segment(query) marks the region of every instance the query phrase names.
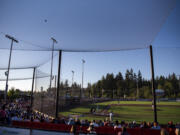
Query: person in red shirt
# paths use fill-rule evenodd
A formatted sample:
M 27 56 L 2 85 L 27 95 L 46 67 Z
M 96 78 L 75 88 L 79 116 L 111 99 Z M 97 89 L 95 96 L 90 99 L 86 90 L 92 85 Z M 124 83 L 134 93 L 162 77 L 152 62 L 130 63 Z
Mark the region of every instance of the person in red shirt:
M 6 116 L 5 105 L 3 105 L 0 111 L 0 122 L 5 123 L 6 119 Z

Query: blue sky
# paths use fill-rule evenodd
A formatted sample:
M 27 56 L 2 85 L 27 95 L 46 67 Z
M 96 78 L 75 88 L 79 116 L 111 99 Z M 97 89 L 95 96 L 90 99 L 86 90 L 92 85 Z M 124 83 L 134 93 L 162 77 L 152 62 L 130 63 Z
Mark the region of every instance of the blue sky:
M 89 37 L 96 40 L 103 45 L 107 42 L 110 43 L 114 40 L 114 45 L 119 41 L 114 34 L 121 34 L 117 32 L 122 30 L 116 26 L 119 20 L 112 18 L 112 21 L 109 20 L 102 26 L 94 20 L 90 23 L 86 22 L 86 26 L 79 23 L 75 20 L 74 22 L 69 18 L 70 12 L 66 9 L 65 19 L 70 20 L 67 25 L 69 29 L 65 29 L 66 24 L 62 23 L 64 27 L 60 26 L 62 19 L 58 20 L 50 9 L 46 11 L 48 14 L 39 12 L 36 14 L 36 10 L 39 6 L 34 7 L 34 11 L 29 9 L 26 11 L 31 11 L 26 17 L 27 20 L 21 18 L 21 16 L 17 16 L 17 14 L 23 15 L 23 5 L 27 5 L 26 1 L 21 3 L 17 2 L 12 4 L 20 4 L 20 7 L 12 5 L 5 1 L 1 1 L 0 7 L 2 11 L 8 11 L 6 12 L 0 12 L 1 19 L 0 24 L 0 32 L 8 33 L 21 39 L 27 41 L 40 45 L 45 44 L 45 46 L 52 44 L 48 37 L 55 36 L 58 40 L 57 48 L 62 46 L 67 47 L 74 42 L 77 43 L 77 47 L 81 47 L 89 39 L 88 35 L 85 31 L 88 31 L 92 34 L 96 29 L 96 32 L 100 31 L 101 35 L 99 40 L 96 36 Z M 104 75 L 108 73 L 112 73 L 116 74 L 120 71 L 124 74 L 127 69 L 133 68 L 136 74 L 140 70 L 141 70 L 143 77 L 149 79 L 151 78 L 150 65 L 149 50 L 146 45 L 143 45 L 144 42 L 136 41 L 137 44 L 141 44 L 142 49 L 126 51 L 100 52 L 63 52 L 62 61 L 61 79 L 63 80 L 68 79 L 71 85 L 72 74 L 71 70 L 75 70 L 74 81 L 81 83 L 82 69 L 82 59 L 85 59 L 84 86 L 89 82 L 93 83 L 100 79 Z M 152 37 L 152 40 L 146 42 L 152 43 L 154 56 L 155 76 L 163 75 L 167 76 L 173 72 L 178 75 L 180 75 L 180 63 L 179 61 L 180 55 L 180 3 L 178 0 L 176 6 L 168 17 L 164 22 L 159 32 L 155 35 L 150 32 L 151 28 L 148 28 L 147 31 L 143 31 L 142 41 L 146 39 L 146 35 Z M 15 55 L 15 51 L 12 60 L 12 65 L 17 66 L 17 64 L 26 66 L 30 66 L 34 61 L 34 65 L 50 58 L 50 53 L 40 53 L 32 52 L 33 57 L 27 61 L 27 57 L 31 54 L 26 53 L 25 52 L 21 58 L 22 61 L 18 60 Z M 9 82 L 10 86 L 14 86 L 23 89 L 31 89 L 31 80 L 27 81 Z M 0 43 L 4 45 L 10 45 L 10 41 L 4 38 L 2 34 L 0 36 Z M 113 7 L 112 2 L 108 8 L 111 11 L 108 16 L 111 17 L 111 12 L 114 13 L 119 7 Z M 57 55 L 54 61 L 54 74 L 57 74 Z M 74 35 L 73 30 L 77 31 L 80 24 L 83 28 L 84 32 L 80 30 L 78 34 Z M 50 67 L 48 63 L 42 69 L 46 72 L 50 72 Z M 83 16 L 83 13 L 74 8 L 74 13 L 81 13 L 77 16 Z M 4 89 L 4 83 L 0 83 L 0 89 Z M 98 11 L 98 7 L 95 6 L 93 12 Z M 31 76 L 30 72 L 26 73 L 24 70 L 22 74 L 27 74 Z M 107 49 L 112 47 L 107 45 L 103 46 Z M 99 14 L 94 16 L 99 21 Z M 5 77 L 3 73 L 0 74 L 1 78 Z M 73 4 L 71 3 L 69 8 L 73 8 Z M 43 19 L 48 19 L 46 24 Z M 102 29 L 109 25 L 111 25 L 106 29 Z M 113 50 L 117 46 L 112 45 Z M 36 59 L 39 55 L 42 59 Z M 48 7 L 48 5 L 43 5 L 42 7 Z M 59 12 L 59 11 L 56 5 L 55 9 Z M 8 10 L 5 8 L 12 8 L 12 10 Z M 94 24 L 95 28 L 92 27 L 91 23 Z M 16 14 L 12 12 L 18 10 Z M 100 17 L 100 19 L 107 19 L 103 17 Z M 138 28 L 134 30 L 138 33 Z M 126 10 L 128 15 L 130 11 Z M 128 32 L 126 35 L 128 41 Z M 94 42 L 90 40 L 89 44 Z M 20 42 L 20 45 L 16 47 L 22 47 Z M 6 58 L 1 60 L 7 61 Z M 158 15 L 160 13 L 153 12 Z M 20 19 L 19 23 L 16 19 Z M 101 41 L 104 37 L 105 41 Z M 101 7 L 106 8 L 106 5 Z M 106 12 L 106 9 L 101 10 Z M 138 25 L 140 30 L 141 31 L 140 25 Z M 112 36 L 108 37 L 107 38 L 108 34 Z M 88 29 L 89 24 L 91 27 Z M 32 16 L 34 12 L 35 16 Z M 30 2 L 29 4 L 34 4 Z

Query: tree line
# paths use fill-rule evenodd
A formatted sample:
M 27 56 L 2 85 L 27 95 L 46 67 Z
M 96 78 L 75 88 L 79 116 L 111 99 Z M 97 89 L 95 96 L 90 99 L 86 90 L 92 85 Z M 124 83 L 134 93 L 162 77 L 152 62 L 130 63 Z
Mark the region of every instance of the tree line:
M 89 97 L 99 97 L 118 98 L 152 98 L 152 87 L 151 80 L 146 79 L 142 77 L 142 73 L 141 73 L 140 69 L 137 74 L 135 73 L 134 73 L 133 69 L 127 69 L 125 75 L 123 76 L 121 72 L 115 75 L 112 73 L 107 73 L 106 76 L 103 76 L 102 79 L 97 81 L 97 82 L 92 84 L 88 83 L 88 85 L 86 89 L 86 95 L 89 95 Z M 180 81 L 175 74 L 174 72 L 167 77 L 163 76 L 156 77 L 155 80 L 155 88 L 158 89 L 163 89 L 164 91 L 164 95 L 160 96 L 166 98 L 175 98 L 180 97 Z
M 88 83 L 87 87 L 82 90 L 83 94 L 87 97 L 93 98 L 99 98 L 103 97 L 112 98 L 136 98 L 136 99 L 140 98 L 144 98 L 148 99 L 152 98 L 152 87 L 151 80 L 146 79 L 142 77 L 142 74 L 140 70 L 136 73 L 134 72 L 132 68 L 131 69 L 127 69 L 124 76 L 121 72 L 120 72 L 115 75 L 112 73 L 108 73 L 99 80 L 93 84 L 89 83 Z M 180 79 L 175 75 L 177 74 L 173 73 L 166 76 L 168 77 L 162 76 L 157 76 L 155 79 L 155 89 L 160 89 L 164 90 L 164 94 L 160 97 L 167 98 L 180 98 Z M 60 85 L 60 94 L 63 96 L 68 93 L 72 96 L 80 96 L 81 89 L 81 85 L 75 82 L 70 86 L 67 79 L 65 82 L 61 82 Z M 19 97 L 20 93 L 22 93 L 19 89 L 15 89 L 13 86 L 8 92 L 8 97 L 14 99 L 18 97 Z M 47 92 L 50 93 L 56 94 L 56 88 L 51 88 L 51 91 L 48 87 Z M 30 95 L 30 91 L 28 91 L 26 95 Z

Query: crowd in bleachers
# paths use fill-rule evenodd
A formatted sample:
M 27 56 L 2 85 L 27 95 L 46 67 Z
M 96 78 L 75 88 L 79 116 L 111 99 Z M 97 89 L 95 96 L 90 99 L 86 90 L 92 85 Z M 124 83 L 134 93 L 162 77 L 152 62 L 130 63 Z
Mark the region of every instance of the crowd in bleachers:
M 113 122 L 114 121 L 110 121 L 107 117 L 105 120 L 94 120 L 90 121 L 86 120 L 79 120 L 77 117 L 76 119 L 72 118 L 59 118 L 55 119 L 39 112 L 37 111 L 32 111 L 30 107 L 28 102 L 24 102 L 23 100 L 16 100 L 15 102 L 11 102 L 6 104 L 1 103 L 0 106 L 0 123 L 3 124 L 11 124 L 12 121 L 18 121 L 45 122 L 50 123 L 61 124 L 72 125 L 72 127 L 81 126 L 85 126 L 90 128 L 88 129 L 90 132 L 94 132 L 94 128 L 99 127 L 105 126 L 112 127 L 115 129 L 118 128 L 142 128 L 157 129 L 159 130 L 163 127 L 158 124 L 159 123 L 153 122 L 154 123 L 143 121 L 143 122 L 139 124 L 135 121 L 127 123 L 128 122 L 122 121 L 120 122 L 117 120 Z M 169 128 L 174 128 L 180 129 L 180 125 L 179 123 L 173 124 L 173 122 L 171 121 L 167 123 L 166 127 Z M 73 130 L 76 128 L 72 129 Z
M 29 102 L 25 102 L 24 100 L 16 100 L 16 101 L 8 103 L 1 103 L 0 106 L 0 123 L 9 124 L 11 124 L 11 121 L 30 121 L 43 122 L 47 121 L 45 122 L 50 122 L 52 121 L 52 117 L 51 119 L 50 117 L 46 115 L 42 115 L 41 113 L 36 111 L 32 111 L 29 105 Z

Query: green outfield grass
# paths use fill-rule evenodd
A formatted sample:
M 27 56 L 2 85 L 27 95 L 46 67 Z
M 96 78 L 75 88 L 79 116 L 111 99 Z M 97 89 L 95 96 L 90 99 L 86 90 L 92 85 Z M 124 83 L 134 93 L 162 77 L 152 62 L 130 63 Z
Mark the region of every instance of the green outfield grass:
M 102 116 L 90 114 L 90 110 L 92 106 L 93 107 L 98 108 L 97 112 L 102 112 L 109 104 L 110 108 L 107 110 L 107 114 L 112 111 L 114 115 L 113 119 L 116 120 L 124 120 L 128 122 L 135 120 L 138 122 L 144 121 L 148 121 L 152 122 L 153 120 L 153 114 L 152 105 L 151 107 L 152 102 L 138 101 L 120 101 L 119 105 L 118 102 L 119 101 L 108 101 L 110 102 L 105 102 L 93 104 L 89 104 L 85 106 L 81 106 L 71 109 L 65 112 L 61 112 L 60 114 L 65 116 L 72 115 L 78 115 L 82 116 L 78 118 L 83 119 L 94 120 L 92 119 L 99 120 L 104 120 L 104 119 L 109 116 Z M 158 122 L 161 124 L 167 124 L 168 121 L 172 120 L 174 123 L 179 122 L 180 122 L 180 102 L 161 102 L 157 103 L 157 108 Z

